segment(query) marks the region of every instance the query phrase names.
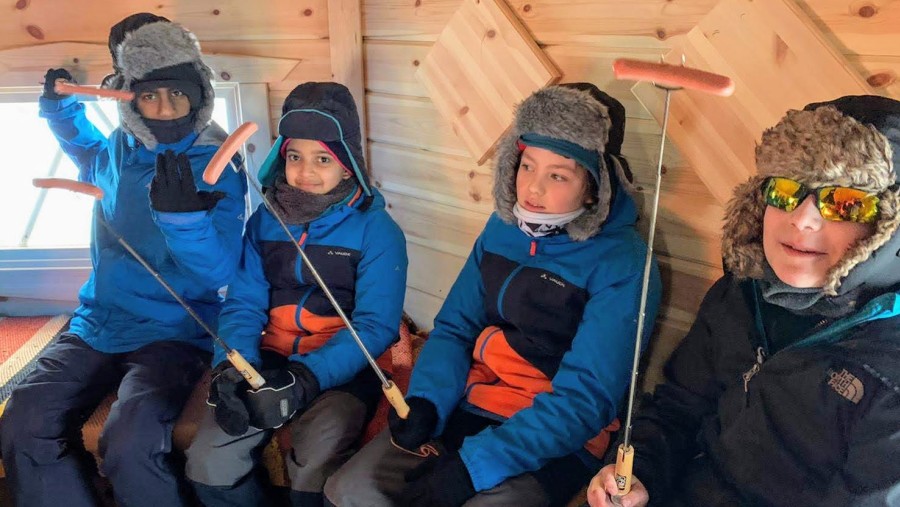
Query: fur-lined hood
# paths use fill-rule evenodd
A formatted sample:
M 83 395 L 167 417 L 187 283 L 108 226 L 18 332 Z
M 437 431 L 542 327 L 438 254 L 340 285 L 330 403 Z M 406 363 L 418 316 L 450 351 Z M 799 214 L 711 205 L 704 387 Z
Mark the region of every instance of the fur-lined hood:
M 897 160 L 900 149 L 900 102 L 882 96 L 843 97 L 832 102 L 812 104 L 802 111 L 792 110 L 777 124 L 763 133 L 762 140 L 756 149 L 757 175 L 737 187 L 727 207 L 722 249 L 725 268 L 739 278 L 762 279 L 765 260 L 762 243 L 763 219 L 765 208 L 761 187 L 767 176 L 782 176 L 794 179 L 811 188 L 833 185 L 854 187 L 878 194 L 880 214 L 874 226 L 874 233 L 851 247 L 840 261 L 830 270 L 822 290 L 826 296 L 836 296 L 865 285 L 870 289 L 896 287 L 900 282 L 900 194 Z
M 124 35 L 124 40 L 114 48 L 119 71 L 104 83 L 105 87 L 130 91 L 134 83 L 154 71 L 190 62 L 201 78 L 199 84 L 202 90 L 202 104 L 195 112 L 193 131 L 199 133 L 211 122 L 214 105 L 215 94 L 212 82 L 214 77 L 213 71 L 202 61 L 200 45 L 195 36 L 178 24 L 165 21 L 159 21 L 146 24 Z M 124 130 L 133 135 L 151 150 L 156 148 L 158 141 L 147 126 L 132 102 L 119 102 L 119 110 Z
M 624 109 L 618 101 L 600 91 L 592 85 L 579 83 L 546 87 L 534 93 L 517 107 L 514 122 L 510 130 L 499 143 L 495 159 L 493 195 L 498 216 L 506 223 L 516 223 L 513 208 L 516 202 L 516 177 L 521 155 L 519 144 L 520 137 L 525 134 L 534 134 L 575 144 L 585 149 L 599 154 L 600 166 L 594 178 L 599 178 L 597 201 L 566 227 L 567 231 L 572 240 L 583 241 L 599 233 L 605 223 L 610 221 L 611 213 L 622 213 L 624 218 L 633 224 L 636 219 L 636 206 L 627 191 L 633 191 L 627 163 L 619 152 L 624 131 Z

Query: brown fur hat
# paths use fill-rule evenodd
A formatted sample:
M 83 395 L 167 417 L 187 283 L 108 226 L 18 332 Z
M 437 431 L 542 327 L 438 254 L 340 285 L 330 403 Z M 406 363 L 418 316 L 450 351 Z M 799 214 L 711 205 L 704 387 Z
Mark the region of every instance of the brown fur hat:
M 829 272 L 823 290 L 826 295 L 832 296 L 845 293 L 864 284 L 869 286 L 894 287 L 900 283 L 900 235 L 896 234 L 900 223 L 900 162 L 900 102 L 880 96 L 849 96 L 832 101 L 808 105 L 804 110 L 791 110 L 773 127 L 765 131 L 755 152 L 758 174 L 736 188 L 726 210 L 722 249 L 725 268 L 739 278 L 761 278 L 765 261 L 762 242 L 764 202 L 760 186 L 768 176 L 781 176 L 794 179 L 811 188 L 833 185 L 854 187 L 878 194 L 880 198 L 880 212 L 873 234 L 855 244 Z

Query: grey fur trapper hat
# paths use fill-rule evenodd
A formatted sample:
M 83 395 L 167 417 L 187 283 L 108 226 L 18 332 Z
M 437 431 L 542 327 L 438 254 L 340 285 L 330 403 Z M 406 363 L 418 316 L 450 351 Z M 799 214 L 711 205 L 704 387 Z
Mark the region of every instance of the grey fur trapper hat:
M 199 87 L 199 100 L 192 96 L 192 112 L 194 116 L 193 131 L 199 133 L 210 123 L 213 113 L 215 94 L 212 82 L 214 76 L 212 71 L 202 60 L 199 42 L 193 34 L 178 24 L 162 19 L 155 21 L 142 19 L 143 24 L 123 34 L 111 30 L 110 46 L 113 53 L 116 72 L 110 79 L 105 80 L 104 87 L 131 91 L 142 82 L 187 81 Z M 119 102 L 119 109 L 123 129 L 133 135 L 151 150 L 157 146 L 158 142 L 132 102 Z M 120 37 L 122 42 L 114 44 Z M 195 108 L 194 102 L 200 102 Z
M 583 241 L 599 233 L 609 215 L 612 202 L 617 192 L 622 190 L 633 191 L 629 166 L 620 151 L 624 135 L 625 117 L 624 107 L 618 101 L 589 83 L 572 83 L 541 88 L 517 106 L 513 123 L 509 131 L 499 142 L 495 158 L 493 195 L 497 212 L 501 219 L 508 223 L 515 223 L 513 208 L 517 200 L 516 177 L 520 161 L 522 144 L 545 148 L 574 160 L 588 171 L 597 191 L 595 202 L 589 205 L 586 211 L 566 226 L 569 236 L 575 241 Z
M 885 290 L 900 287 L 900 186 L 900 102 L 882 96 L 846 96 L 832 101 L 810 104 L 802 110 L 791 110 L 774 126 L 763 133 L 761 142 L 756 148 L 757 175 L 737 187 L 726 209 L 722 248 L 724 268 L 739 278 L 762 279 L 765 262 L 762 239 L 765 204 L 761 189 L 766 178 L 773 176 L 789 177 L 811 188 L 833 185 L 858 188 L 880 196 L 879 213 L 872 235 L 857 242 L 828 273 L 822 291 L 827 296 L 839 296 L 864 286 L 866 290 Z

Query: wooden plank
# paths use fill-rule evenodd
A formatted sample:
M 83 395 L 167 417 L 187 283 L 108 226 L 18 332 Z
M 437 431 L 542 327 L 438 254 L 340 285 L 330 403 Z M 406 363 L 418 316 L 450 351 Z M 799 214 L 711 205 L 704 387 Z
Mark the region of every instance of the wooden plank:
M 685 54 L 689 65 L 730 76 L 737 83 L 734 96 L 726 99 L 689 91 L 676 92 L 672 99 L 669 135 L 715 197 L 724 204 L 730 198 L 733 187 L 755 173 L 754 147 L 763 129 L 776 123 L 787 109 L 800 107 L 809 102 L 829 99 L 846 94 L 869 93 L 870 89 L 862 78 L 853 72 L 845 58 L 828 45 L 812 22 L 791 2 L 784 0 L 753 2 L 749 0 L 722 0 L 707 16 L 676 45 L 668 60 L 674 64 Z M 661 114 L 661 92 L 648 83 L 640 83 L 634 89 L 639 98 L 658 119 Z M 746 51 L 749 46 L 758 51 Z
M 419 329 L 425 330 L 429 330 L 433 329 L 433 321 L 435 316 L 439 311 L 443 303 L 443 299 L 434 296 L 417 290 L 407 286 L 404 304 L 404 310 L 412 319 Z
M 76 43 L 63 42 L 17 48 L 13 49 L 0 50 L 0 86 L 33 86 L 41 81 L 47 69 L 53 67 L 64 67 L 70 70 L 77 81 L 82 84 L 99 84 L 104 76 L 112 72 L 111 59 L 106 45 L 98 44 Z M 252 56 L 217 54 L 204 54 L 203 59 L 216 72 L 216 79 L 222 81 L 251 83 L 255 82 L 280 81 L 297 65 L 297 61 L 288 59 Z
M 448 22 L 426 57 L 417 68 L 416 77 L 426 88 L 437 109 L 457 134 L 479 164 L 483 164 L 491 155 L 496 144 L 506 131 L 512 121 L 515 106 L 539 88 L 558 81 L 560 73 L 532 39 L 529 34 L 503 0 L 465 0 Z
M 900 57 L 848 56 L 849 61 L 866 80 L 876 93 L 898 99 L 900 99 Z
M 513 0 L 508 4 L 538 42 L 547 44 L 570 43 L 615 46 L 642 47 L 661 47 L 664 40 L 674 35 L 687 32 L 715 5 L 716 0 L 695 0 L 683 2 L 671 2 L 664 0 L 635 0 L 627 2 L 616 0 L 571 1 L 567 0 Z M 368 38 L 403 40 L 434 41 L 462 2 L 461 0 L 418 0 L 412 3 L 405 0 L 369 0 L 364 5 L 364 35 Z
M 361 0 L 328 0 L 328 19 L 332 77 L 333 81 L 344 84 L 350 91 L 356 103 L 360 121 L 362 140 L 366 139 L 365 82 L 361 26 Z
M 404 232 L 408 243 L 416 243 L 443 252 L 463 257 L 467 256 L 490 215 L 475 212 L 398 194 L 387 191 L 383 191 L 388 211 Z
M 629 118 L 652 119 L 651 115 L 631 92 L 632 83 L 616 80 L 612 71 L 612 60 L 622 57 L 652 59 L 659 59 L 667 49 L 615 48 L 611 49 L 569 44 L 545 46 L 543 50 L 563 73 L 562 82 L 591 82 L 623 103 Z M 415 77 L 416 70 L 428 53 L 430 47 L 429 43 L 370 40 L 364 44 L 366 61 L 367 89 L 373 92 L 420 97 L 427 97 L 427 90 Z
M 290 59 L 297 62 L 295 67 L 281 81 L 269 82 L 270 89 L 289 91 L 302 82 L 311 81 L 331 81 L 330 40 L 300 40 L 239 41 L 203 41 L 202 46 L 205 54 L 225 54 L 246 56 L 277 57 Z
M 110 27 L 127 16 L 139 12 L 150 12 L 183 24 L 202 40 L 324 39 L 328 37 L 326 0 L 305 0 L 300 4 L 293 0 L 271 0 L 262 5 L 240 0 L 193 0 L 189 2 L 170 2 L 165 4 L 154 0 L 133 0 L 126 2 L 67 2 L 63 1 L 35 2 L 24 0 L 9 6 L 0 21 L 0 48 L 18 47 L 38 43 L 61 42 L 90 42 L 106 44 Z
M 370 93 L 367 97 L 367 109 L 369 121 L 369 138 L 373 141 L 377 141 L 469 158 L 468 152 L 447 122 L 439 115 L 431 100 L 411 97 L 394 96 Z
M 369 91 L 382 93 L 421 97 L 428 97 L 427 90 L 415 77 L 415 71 L 424 59 L 432 45 L 425 43 L 367 40 L 364 45 L 366 64 L 366 87 Z
M 406 245 L 409 261 L 407 284 L 410 287 L 443 300 L 456 280 L 467 258 L 447 253 L 410 242 Z
M 850 0 L 804 0 L 798 3 L 817 24 L 823 28 L 822 33 L 847 54 L 869 55 L 900 56 L 900 16 L 900 3 L 896 0 L 874 0 L 870 1 Z
M 492 194 L 493 174 L 488 166 L 479 166 L 471 159 L 399 147 L 382 143 L 371 143 L 370 148 L 370 167 L 376 187 L 398 194 L 488 214 L 493 210 Z

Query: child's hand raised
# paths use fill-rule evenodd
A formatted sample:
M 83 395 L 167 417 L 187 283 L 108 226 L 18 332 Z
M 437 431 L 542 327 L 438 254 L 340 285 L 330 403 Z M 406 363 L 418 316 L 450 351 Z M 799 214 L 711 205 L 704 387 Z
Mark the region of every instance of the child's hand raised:
M 649 501 L 649 493 L 637 477 L 632 477 L 631 490 L 627 495 L 619 496 L 615 480 L 615 465 L 606 465 L 592 480 L 587 491 L 587 499 L 590 507 L 645 507 Z
M 158 212 L 185 212 L 208 211 L 215 207 L 216 203 L 225 197 L 225 193 L 220 191 L 209 192 L 205 191 L 197 191 L 189 159 L 186 154 L 182 153 L 176 156 L 170 149 L 165 152 L 157 155 L 155 175 L 151 183 L 150 192 L 150 200 L 152 208 Z

